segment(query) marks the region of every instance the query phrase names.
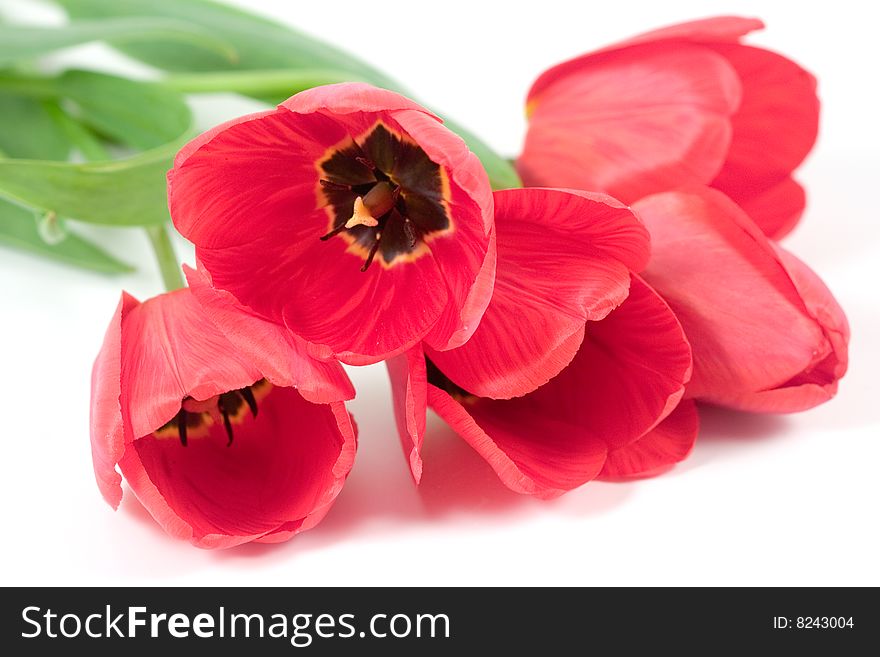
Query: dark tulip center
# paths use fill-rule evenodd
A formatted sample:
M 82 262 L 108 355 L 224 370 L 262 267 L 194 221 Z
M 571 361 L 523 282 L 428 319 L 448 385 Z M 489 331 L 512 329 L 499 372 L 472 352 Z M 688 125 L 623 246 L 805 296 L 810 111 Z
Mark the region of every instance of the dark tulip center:
M 263 399 L 272 387 L 264 378 L 249 386 L 226 392 L 203 401 L 196 400 L 188 396 L 182 400 L 180 409 L 175 417 L 154 432 L 155 436 L 162 438 L 177 436 L 182 446 L 187 446 L 189 437 L 207 435 L 209 428 L 217 421 L 222 422 L 228 439 L 227 446 L 231 446 L 234 439 L 233 425 L 243 423 L 246 409 L 250 410 L 251 417 L 256 418 L 258 411 L 258 399 Z
M 443 168 L 431 160 L 422 148 L 410 139 L 393 131 L 382 123 L 377 123 L 362 137 L 350 139 L 333 148 L 319 164 L 320 178 L 319 200 L 329 214 L 329 231 L 319 239 L 326 241 L 337 236 L 346 240 L 351 250 L 365 258 L 360 271 L 366 271 L 377 256 L 386 267 L 401 262 L 411 261 L 428 252 L 426 242 L 435 236 L 451 230 L 452 224 L 448 208 L 449 185 Z

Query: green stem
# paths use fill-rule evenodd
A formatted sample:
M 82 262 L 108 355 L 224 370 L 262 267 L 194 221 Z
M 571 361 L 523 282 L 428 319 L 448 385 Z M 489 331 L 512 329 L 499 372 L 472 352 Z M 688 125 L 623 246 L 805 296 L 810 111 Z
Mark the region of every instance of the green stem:
M 57 98 L 58 94 L 57 90 L 53 85 L 50 77 L 15 74 L 4 72 L 0 74 L 0 88 L 5 93 L 32 98 Z
M 322 85 L 358 80 L 357 76 L 344 72 L 320 69 L 293 69 L 289 70 L 262 70 L 207 72 L 194 74 L 171 74 L 161 81 L 165 86 L 183 93 L 204 93 L 227 92 L 260 96 L 281 96 L 286 97 L 307 89 Z
M 171 242 L 166 226 L 162 225 L 145 227 L 157 260 L 165 288 L 169 291 L 185 287 L 180 267 Z

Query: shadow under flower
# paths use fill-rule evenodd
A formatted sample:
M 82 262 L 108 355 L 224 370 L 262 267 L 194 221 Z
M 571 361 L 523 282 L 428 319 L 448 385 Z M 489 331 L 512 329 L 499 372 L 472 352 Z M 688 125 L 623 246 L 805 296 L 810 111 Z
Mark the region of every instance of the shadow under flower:
M 672 476 L 681 475 L 724 457 L 732 452 L 754 447 L 767 441 L 783 439 L 789 435 L 790 417 L 786 415 L 749 413 L 706 404 L 699 404 L 700 426 L 698 438 L 692 454 L 684 461 L 662 476 Z
M 116 513 L 125 519 L 116 517 L 111 510 L 107 520 L 115 525 L 113 531 L 108 533 L 114 538 L 112 543 L 101 546 L 95 554 L 101 561 L 101 570 L 136 575 L 154 580 L 171 578 L 196 571 L 205 565 L 204 551 L 194 548 L 186 542 L 169 538 L 127 485 L 124 485 L 122 501 Z
M 760 414 L 744 412 L 705 404 L 701 404 L 699 408 L 700 426 L 698 445 L 702 442 L 737 442 L 737 443 L 770 439 L 783 434 L 790 423 L 788 416 L 777 414 Z

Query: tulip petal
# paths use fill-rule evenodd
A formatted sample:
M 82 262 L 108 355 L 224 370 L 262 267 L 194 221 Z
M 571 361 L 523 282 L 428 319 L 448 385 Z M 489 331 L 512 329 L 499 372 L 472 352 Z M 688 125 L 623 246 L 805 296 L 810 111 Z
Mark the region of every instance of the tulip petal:
M 423 442 L 426 426 L 427 384 L 425 359 L 421 347 L 417 347 L 386 361 L 392 388 L 395 418 L 402 446 L 407 458 L 413 478 L 418 485 L 420 480 L 423 466 L 420 452 Z
M 813 298 L 807 303 L 781 258 L 754 222 L 720 192 L 706 188 L 655 195 L 639 202 L 635 208 L 650 230 L 654 255 L 644 275 L 675 311 L 692 345 L 694 357 L 694 375 L 687 392 L 689 397 L 740 408 L 747 408 L 746 396 L 784 386 L 804 373 L 814 371 L 833 354 L 843 316 L 832 297 L 813 280 L 806 285 Z M 794 272 L 807 282 L 807 276 L 799 265 Z
M 512 403 L 487 400 L 478 400 L 465 406 L 435 386 L 428 385 L 428 404 L 441 417 L 478 453 L 489 463 L 504 484 L 514 491 L 543 498 L 552 498 L 595 478 L 605 462 L 606 446 L 599 441 L 582 440 L 580 428 L 546 416 L 520 412 L 516 408 L 506 409 L 511 412 L 494 412 L 486 406 Z
M 750 32 L 763 29 L 765 24 L 759 19 L 732 16 L 718 16 L 671 25 L 647 32 L 622 42 L 613 47 L 619 47 L 627 45 L 664 40 L 686 40 L 700 43 L 723 42 L 736 42 Z
M 773 246 L 802 299 L 810 316 L 821 326 L 831 346 L 831 351 L 823 358 L 817 357 L 806 369 L 776 388 L 742 395 L 731 404 L 740 409 L 758 412 L 793 412 L 802 411 L 828 401 L 836 394 L 839 380 L 846 373 L 848 365 L 848 346 L 850 331 L 845 314 L 821 279 L 795 256 L 775 245 Z
M 212 287 L 209 274 L 202 269 L 196 270 L 184 266 L 184 271 L 193 295 L 200 303 L 205 313 L 221 330 L 229 341 L 254 364 L 257 369 L 274 384 L 286 387 L 296 387 L 306 400 L 316 403 L 347 400 L 354 398 L 354 389 L 344 370 L 336 360 L 323 362 L 311 356 L 307 344 L 287 329 L 257 316 L 244 307 L 229 293 Z
M 603 468 L 608 450 L 618 449 L 636 441 L 673 410 L 681 398 L 690 370 L 690 351 L 679 324 L 665 303 L 640 279 L 634 278 L 628 299 L 602 321 L 587 324 L 588 335 L 574 360 L 561 374 L 531 394 L 510 400 L 463 397 L 457 400 L 436 386 L 428 385 L 428 404 L 491 465 L 503 482 L 514 491 L 551 498 L 595 478 Z
M 437 123 L 441 120 L 417 103 L 395 92 L 375 87 L 369 84 L 358 82 L 345 82 L 343 83 L 324 85 L 305 90 L 278 105 L 292 112 L 307 115 L 327 110 L 335 114 L 346 114 L 402 110 L 413 110 L 433 118 Z
M 713 49 L 724 57 L 735 69 L 742 83 L 742 103 L 732 119 L 733 136 L 725 165 L 712 185 L 724 192 L 743 207 L 750 199 L 787 180 L 790 174 L 803 160 L 814 145 L 818 131 L 819 109 L 815 77 L 790 60 L 771 51 L 740 45 L 714 45 Z M 767 234 L 780 235 L 780 228 L 762 214 L 750 215 Z
M 585 320 L 600 320 L 627 297 L 631 269 L 641 269 L 647 262 L 649 251 L 647 231 L 628 209 L 607 196 L 534 188 L 495 192 L 499 258 L 493 298 L 476 331 L 467 343 L 457 349 L 441 352 L 425 347 L 429 358 L 455 383 L 475 395 L 502 399 L 526 394 L 554 377 L 572 360 L 580 345 Z
M 124 451 L 124 435 L 122 409 L 120 405 L 121 383 L 122 324 L 127 316 L 140 302 L 123 292 L 106 334 L 100 351 L 94 363 L 91 378 L 90 439 L 94 470 L 98 486 L 103 498 L 116 510 L 122 498 L 121 477 L 114 467 Z
M 431 159 L 444 167 L 448 173 L 450 189 L 448 207 L 455 220 L 454 233 L 428 242 L 444 280 L 449 301 L 442 316 L 425 340 L 437 349 L 451 349 L 466 342 L 477 327 L 491 297 L 495 272 L 495 249 L 493 228 L 493 197 L 488 177 L 478 158 L 470 152 L 462 139 L 422 112 L 400 112 L 395 117 L 402 129 L 420 144 Z
M 730 196 L 762 230 L 771 239 L 778 240 L 788 234 L 798 224 L 806 205 L 806 192 L 799 183 L 789 176 L 762 189 L 752 188 L 746 190 L 732 189 L 726 190 Z
M 528 100 L 530 126 L 522 154 L 516 164 L 527 185 L 548 185 L 605 191 L 628 203 L 648 194 L 692 183 L 708 183 L 720 172 L 731 140 L 730 118 L 740 103 L 740 84 L 734 69 L 721 55 L 699 45 L 678 44 L 673 48 L 661 43 L 635 46 L 583 56 L 547 70 L 533 85 Z
M 211 276 L 214 287 L 231 293 L 246 310 L 275 324 L 284 325 L 312 346 L 312 354 L 328 350 L 350 364 L 368 364 L 401 353 L 428 336 L 440 349 L 455 346 L 469 337 L 488 303 L 494 276 L 491 195 L 487 175 L 462 140 L 443 127 L 437 118 L 402 96 L 361 84 L 344 84 L 303 92 L 283 103 L 277 110 L 237 120 L 196 139 L 181 151 L 169 176 L 169 206 L 177 228 L 196 245 L 197 256 Z M 374 134 L 379 124 L 405 141 L 412 139 L 438 167 L 435 206 L 450 210 L 450 230 L 420 228 L 421 247 L 398 259 L 368 258 L 365 248 L 353 235 L 332 233 L 339 210 L 321 190 L 320 164 L 351 140 Z M 363 182 L 324 181 L 324 185 L 359 185 Z M 420 196 L 415 194 L 406 200 L 414 209 Z M 357 164 L 366 173 L 375 165 Z M 384 230 L 386 247 L 391 229 Z
M 249 385 L 262 378 L 261 372 L 239 354 L 221 332 L 212 324 L 187 288 L 152 298 L 131 309 L 123 325 L 121 381 L 121 404 L 125 421 L 129 423 L 134 436 L 146 435 L 172 419 L 186 396 L 201 400 Z
M 212 548 L 229 547 L 260 538 L 290 523 L 301 523 L 337 495 L 351 465 L 355 436 L 344 410 L 334 412 L 330 405 L 310 404 L 291 388 L 275 387 L 261 403 L 259 416 L 236 426 L 234 443 L 229 448 L 222 426 L 215 424 L 208 435 L 191 441 L 185 448 L 176 440 L 149 435 L 139 438 L 127 446 L 120 466 L 133 491 L 155 519 L 169 534 L 190 540 L 199 547 Z
M 321 115 L 301 116 L 282 109 L 242 117 L 218 127 L 198 137 L 180 151 L 168 176 L 169 208 L 177 230 L 199 247 L 218 248 L 246 244 L 268 231 L 279 230 L 302 235 L 303 240 L 311 235 L 316 243 L 326 225 L 323 214 L 313 222 L 299 220 L 315 216 L 317 208 L 315 162 L 322 157 L 328 147 L 343 140 L 347 134 L 343 125 Z
M 352 415 L 348 413 L 344 405 L 340 403 L 331 403 L 329 406 L 341 431 L 344 441 L 339 457 L 333 467 L 332 473 L 336 480 L 335 485 L 327 489 L 322 499 L 314 509 L 304 518 L 286 522 L 278 528 L 256 539 L 255 542 L 272 544 L 286 541 L 298 534 L 313 528 L 321 522 L 333 506 L 353 465 L 357 449 L 358 427 Z
M 508 402 L 528 407 L 533 413 L 547 415 L 581 427 L 594 439 L 614 450 L 634 442 L 670 413 L 681 399 L 692 368 L 691 351 L 681 325 L 663 299 L 642 280 L 634 275 L 627 300 L 602 321 L 588 323 L 586 336 L 576 357 L 568 367 L 548 383 L 529 395 Z
M 316 345 L 327 346 L 341 361 L 355 365 L 365 365 L 402 352 L 420 341 L 436 324 L 448 302 L 445 282 L 434 258 L 426 256 L 404 265 L 387 268 L 376 265 L 362 273 L 342 240 L 335 239 L 321 243 L 321 249 L 304 250 L 297 258 L 288 258 L 287 241 L 272 235 L 267 235 L 244 247 L 231 247 L 218 251 L 197 248 L 197 256 L 210 273 L 215 286 L 230 292 L 255 313 L 287 327 L 302 338 Z
M 432 248 L 445 283 L 448 301 L 443 313 L 432 329 L 425 337 L 425 343 L 443 350 L 456 348 L 470 339 L 480 322 L 489 304 L 494 290 L 497 262 L 497 245 L 494 231 L 488 236 L 485 251 L 480 243 L 481 237 L 469 242 L 460 230 L 455 239 L 440 244 L 436 243 Z M 470 258 L 482 255 L 482 262 L 473 270 L 470 262 L 466 267 L 460 266 Z M 443 260 L 456 262 L 458 266 L 442 267 Z M 480 245 L 478 250 L 470 249 L 468 245 Z M 476 270 L 476 277 L 471 276 Z
M 610 451 L 604 467 L 598 478 L 608 480 L 618 480 L 639 477 L 655 476 L 668 470 L 675 464 L 685 459 L 693 448 L 698 434 L 699 420 L 695 401 L 683 400 L 663 421 L 636 441 L 624 447 Z

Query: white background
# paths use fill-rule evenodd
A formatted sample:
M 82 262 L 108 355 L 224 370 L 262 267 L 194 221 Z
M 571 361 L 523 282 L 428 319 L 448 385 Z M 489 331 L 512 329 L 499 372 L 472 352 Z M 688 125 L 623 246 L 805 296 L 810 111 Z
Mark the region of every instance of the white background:
M 129 493 L 116 514 L 104 504 L 93 482 L 88 435 L 89 371 L 122 286 L 143 299 L 161 290 L 145 238 L 135 231 L 92 231 L 143 271 L 116 279 L 77 271 L 6 250 L 0 251 L 0 397 L 4 404 L 0 473 L 3 531 L 0 547 L 1 584 L 239 584 L 243 585 L 428 584 L 742 585 L 878 584 L 878 471 L 880 461 L 878 267 L 880 245 L 877 188 L 880 183 L 876 64 L 880 58 L 874 18 L 864 14 L 871 3 L 706 2 L 444 2 L 267 2 L 238 2 L 277 17 L 361 55 L 407 84 L 420 98 L 468 125 L 501 151 L 514 156 L 524 135 L 523 98 L 532 79 L 549 65 L 614 40 L 667 23 L 721 13 L 761 16 L 770 28 L 749 40 L 787 53 L 818 74 L 823 105 L 821 141 L 799 175 L 811 195 L 803 224 L 785 243 L 824 277 L 847 311 L 852 324 L 851 369 L 836 400 L 798 416 L 750 416 L 718 410 L 704 411 L 701 437 L 691 458 L 664 477 L 627 484 L 592 483 L 549 504 L 518 496 L 499 485 L 490 469 L 436 419 L 432 420 L 422 487 L 413 487 L 393 425 L 384 365 L 350 370 L 360 396 L 350 405 L 362 431 L 357 463 L 334 509 L 318 528 L 277 547 L 253 545 L 222 552 L 202 551 L 165 536 Z M 202 127 L 252 108 L 244 102 L 212 97 L 196 103 Z M 139 72 L 99 46 L 88 46 L 55 60 Z M 31 0 L 0 0 L 0 9 L 10 16 L 50 20 L 58 18 Z M 179 252 L 191 261 L 191 252 L 181 240 Z

